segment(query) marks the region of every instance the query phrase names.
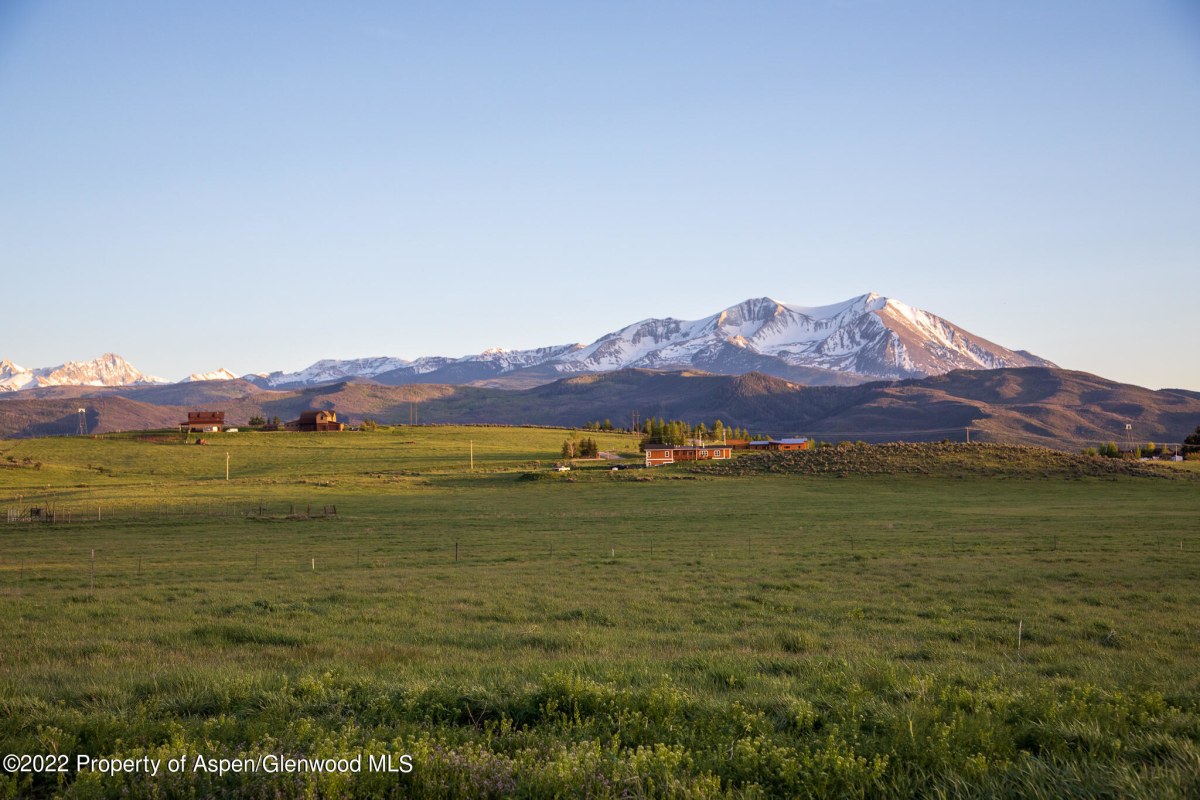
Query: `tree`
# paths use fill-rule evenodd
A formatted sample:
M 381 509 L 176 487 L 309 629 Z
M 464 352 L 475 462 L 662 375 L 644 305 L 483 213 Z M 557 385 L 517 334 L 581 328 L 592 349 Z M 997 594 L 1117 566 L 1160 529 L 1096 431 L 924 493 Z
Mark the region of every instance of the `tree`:
M 1184 456 L 1193 454 L 1200 453 L 1200 426 L 1197 427 L 1194 433 L 1185 438 L 1183 447 L 1181 452 Z
M 249 417 L 248 424 L 251 426 L 261 426 L 265 424 L 265 419 L 261 416 L 256 416 Z
M 565 440 L 562 445 L 561 454 L 563 458 L 574 458 L 576 453 L 576 447 L 574 442 L 570 440 Z

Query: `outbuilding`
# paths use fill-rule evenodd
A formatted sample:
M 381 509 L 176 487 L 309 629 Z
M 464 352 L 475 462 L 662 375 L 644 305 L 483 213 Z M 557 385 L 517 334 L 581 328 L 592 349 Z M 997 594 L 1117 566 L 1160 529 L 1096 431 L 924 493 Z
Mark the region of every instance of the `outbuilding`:
M 788 451 L 807 450 L 810 446 L 810 441 L 806 438 L 801 437 L 799 438 L 792 438 L 760 440 L 756 440 L 750 441 L 747 445 L 747 449 L 758 451 Z

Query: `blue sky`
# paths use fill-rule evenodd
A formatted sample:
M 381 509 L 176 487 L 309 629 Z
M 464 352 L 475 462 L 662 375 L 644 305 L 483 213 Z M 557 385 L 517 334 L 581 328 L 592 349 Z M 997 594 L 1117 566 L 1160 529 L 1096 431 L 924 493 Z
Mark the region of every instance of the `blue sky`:
M 1200 2 L 1177 1 L 927 2 L 257 3 L 10 2 L 0 3 L 0 265 L 6 278 L 0 354 L 25 366 L 46 366 L 117 351 L 145 371 L 172 379 L 223 365 L 237 372 L 298 368 L 325 357 L 451 355 L 588 340 L 648 316 L 699 318 L 752 296 L 817 306 L 874 290 L 936 313 L 1004 346 L 1028 349 L 1061 365 L 1147 386 L 1200 389 L 1196 305 L 1200 290 Z

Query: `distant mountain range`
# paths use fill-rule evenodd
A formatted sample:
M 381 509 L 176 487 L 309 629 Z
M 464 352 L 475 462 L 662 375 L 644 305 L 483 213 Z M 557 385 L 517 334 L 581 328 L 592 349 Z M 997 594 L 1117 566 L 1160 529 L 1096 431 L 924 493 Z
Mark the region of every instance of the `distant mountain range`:
M 609 419 L 617 426 L 629 426 L 631 414 L 702 421 L 716 419 L 760 433 L 874 441 L 963 439 L 969 426 L 972 440 L 1043 445 L 1068 451 L 1110 440 L 1124 442 L 1126 424 L 1132 424 L 1135 441 L 1179 442 L 1200 423 L 1200 393 L 1180 390 L 1151 391 L 1082 373 L 1043 367 L 990 370 L 959 370 L 928 378 L 845 386 L 804 386 L 760 373 L 733 376 L 633 369 L 575 376 L 527 389 L 422 384 L 387 386 L 355 380 L 287 390 L 267 390 L 244 380 L 199 382 L 103 388 L 58 386 L 0 395 L 0 436 L 34 436 L 76 433 L 79 408 L 85 408 L 88 433 L 173 426 L 195 409 L 224 410 L 230 423 L 241 424 L 253 416 L 293 418 L 306 409 L 330 409 L 353 423 L 369 417 L 383 423 L 407 423 L 415 409 L 421 423 L 482 423 L 580 426 L 589 421 Z
M 227 370 L 195 373 L 177 383 L 146 375 L 115 354 L 38 370 L 0 361 L 0 436 L 31 436 L 76 433 L 82 407 L 88 433 L 175 426 L 192 409 L 224 410 L 232 424 L 242 424 L 254 416 L 292 418 L 307 409 L 335 409 L 344 420 L 406 423 L 415 415 L 421 423 L 486 423 L 578 426 L 593 420 L 611 419 L 616 426 L 628 426 L 631 414 L 696 421 L 717 419 L 758 433 L 870 440 L 964 438 L 968 426 L 974 438 L 1074 449 L 1086 444 L 1124 439 L 1127 423 L 1138 441 L 1179 442 L 1200 423 L 1200 393 L 1177 390 L 1153 391 L 1058 368 L 1040 357 L 989 342 L 935 315 L 871 293 L 831 306 L 801 307 L 763 298 L 748 300 L 699 320 L 647 319 L 592 341 L 520 351 L 493 350 L 460 358 L 426 357 L 411 361 L 390 357 L 318 361 L 305 370 L 236 376 Z
M 91 362 L 69 362 L 55 367 L 28 369 L 19 366 L 6 359 L 0 361 L 0 391 L 16 391 L 57 386 L 120 386 L 165 383 L 164 379 L 146 375 L 142 373 L 118 355 L 107 353 Z
M 390 385 L 419 383 L 524 388 L 550 383 L 565 376 L 638 368 L 670 371 L 699 370 L 714 374 L 735 375 L 757 372 L 811 385 L 851 385 L 870 381 L 927 377 L 959 369 L 987 369 L 1055 365 L 1028 352 L 1011 350 L 970 333 L 943 318 L 871 292 L 834 305 L 811 307 L 783 304 L 769 298 L 750 299 L 699 320 L 646 319 L 586 344 L 569 344 L 516 351 L 497 349 L 459 358 L 431 356 L 411 361 L 393 357 L 318 361 L 300 372 L 253 373 L 242 378 L 263 388 L 291 389 L 351 379 Z M 22 391 L 59 386 L 119 386 L 160 384 L 168 382 L 141 372 L 111 352 L 91 362 L 70 362 L 53 368 L 24 369 L 7 360 L 0 362 L 0 391 Z M 223 369 L 189 375 L 188 382 L 236 379 L 233 373 Z

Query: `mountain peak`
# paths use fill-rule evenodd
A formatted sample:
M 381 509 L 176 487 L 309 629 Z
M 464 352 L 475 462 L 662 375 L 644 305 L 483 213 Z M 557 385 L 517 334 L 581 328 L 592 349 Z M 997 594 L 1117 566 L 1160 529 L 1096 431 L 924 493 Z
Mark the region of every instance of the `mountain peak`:
M 210 372 L 198 373 L 193 373 L 180 382 L 222 381 L 236 380 L 238 376 L 229 370 L 222 367 Z

